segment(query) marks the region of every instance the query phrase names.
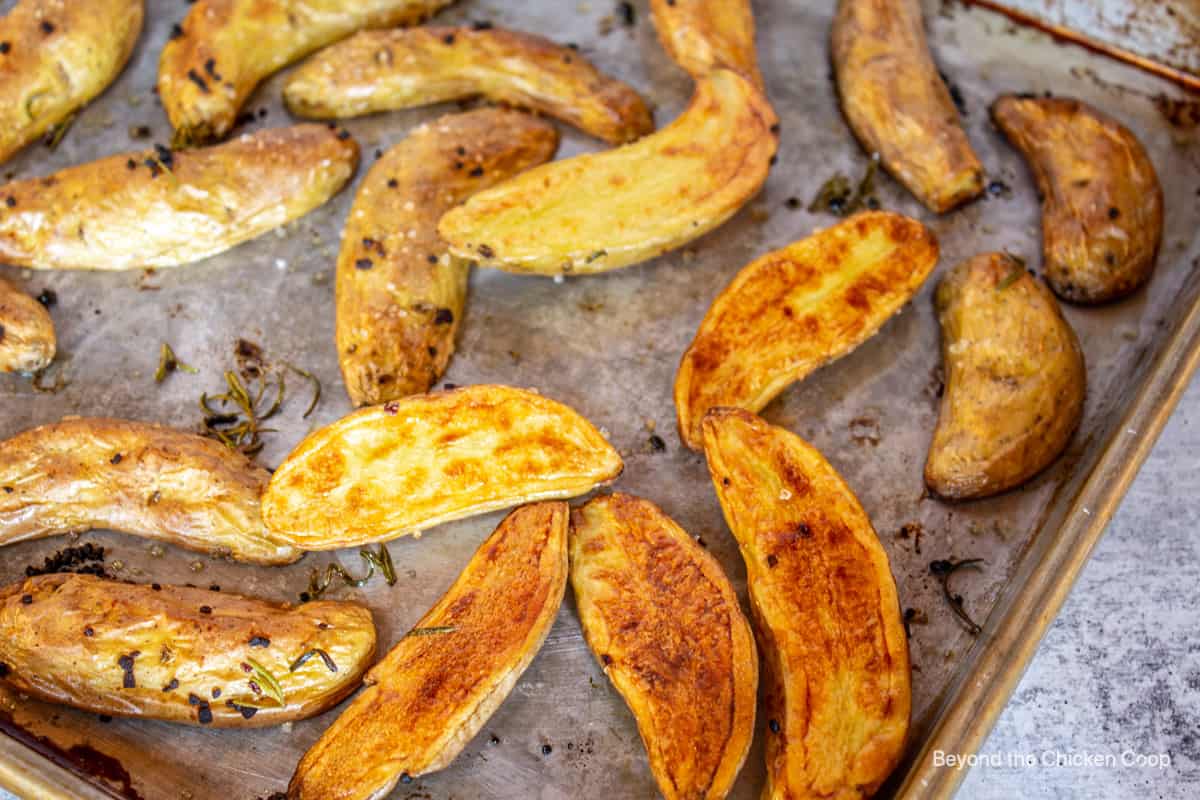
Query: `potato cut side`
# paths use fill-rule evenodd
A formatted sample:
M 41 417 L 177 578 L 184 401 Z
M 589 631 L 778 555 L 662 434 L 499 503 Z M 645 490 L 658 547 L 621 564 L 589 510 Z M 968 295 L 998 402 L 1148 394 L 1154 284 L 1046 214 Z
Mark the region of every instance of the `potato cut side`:
M 615 494 L 596 498 L 571 514 L 571 578 L 580 618 L 589 647 L 634 714 L 660 791 L 667 800 L 716 800 L 727 796 L 745 759 L 753 738 L 758 677 L 757 655 L 751 629 L 741 611 L 734 591 L 717 561 L 654 504 L 631 495 Z
M 1065 449 L 1082 418 L 1086 389 L 1086 369 L 1078 340 L 1051 293 L 1010 256 L 994 253 L 975 257 L 957 266 L 942 281 L 935 296 L 942 332 L 942 348 L 946 385 L 925 469 L 925 480 L 930 489 L 945 498 L 968 499 L 996 494 L 1019 485 L 1052 463 Z
M 7 280 L 0 278 L 0 372 L 32 373 L 49 366 L 56 353 L 56 333 L 50 314 L 40 302 L 24 293 Z
M 232 594 L 180 586 L 140 585 L 77 574 L 54 574 L 35 577 L 0 590 L 0 662 L 7 666 L 4 679 L 19 691 L 45 701 L 64 704 L 92 712 L 215 727 L 262 727 L 307 718 L 330 708 L 356 688 L 375 654 L 376 633 L 369 609 L 349 602 L 315 602 L 293 607 Z
M 566 498 L 582 494 L 617 477 L 623 469 L 622 459 L 593 425 L 569 407 L 530 391 L 495 385 L 481 385 L 415 396 L 358 411 L 306 438 L 277 469 L 264 496 L 263 516 L 273 535 L 305 550 L 326 550 L 415 534 L 441 523 L 538 500 Z
M 367 675 L 365 689 L 301 759 L 287 791 L 291 800 L 362 800 L 385 797 L 398 782 L 446 768 L 505 700 L 546 639 L 563 599 L 568 573 L 567 538 L 569 510 L 564 502 L 551 502 L 525 506 L 513 511 L 483 543 L 449 591 Z
M 755 45 L 755 24 L 750 0 L 650 0 L 652 16 L 659 39 L 667 53 L 686 71 L 699 81 L 717 68 L 726 68 L 738 72 L 759 87 L 763 87 Z
M 706 410 L 720 406 L 741 407 L 757 413 L 788 386 L 824 365 L 848 353 L 870 337 L 914 295 L 936 264 L 939 251 L 934 234 L 916 220 L 886 212 L 866 212 L 761 258 L 744 268 L 714 301 L 681 362 L 675 383 L 674 394 L 680 435 L 685 444 L 698 451 L 702 446 L 701 424 Z
M 511 271 L 549 275 L 595 273 L 636 264 L 686 244 L 723 223 L 757 193 L 765 180 L 777 146 L 776 117 L 768 102 L 750 82 L 729 70 L 718 70 L 699 81 L 690 107 L 671 125 L 632 144 L 597 154 L 585 154 L 539 167 L 474 197 L 442 218 L 438 229 L 454 254 L 485 266 Z
M 873 795 L 897 764 L 903 752 L 911 705 L 909 654 L 895 586 L 886 555 L 869 520 L 852 491 L 819 452 L 798 437 L 741 409 L 712 409 L 704 419 L 704 441 L 709 470 L 728 525 L 737 540 L 746 566 L 749 592 L 764 663 L 767 784 L 762 798 L 865 798 Z
M 600 72 L 574 49 L 554 43 L 540 36 L 495 28 L 481 29 L 430 26 L 403 30 L 361 32 L 314 55 L 293 73 L 284 89 L 284 99 L 291 113 L 312 118 L 343 118 L 477 97 L 533 111 L 562 120 L 609 143 L 624 144 L 653 131 L 653 119 L 644 101 L 631 87 Z

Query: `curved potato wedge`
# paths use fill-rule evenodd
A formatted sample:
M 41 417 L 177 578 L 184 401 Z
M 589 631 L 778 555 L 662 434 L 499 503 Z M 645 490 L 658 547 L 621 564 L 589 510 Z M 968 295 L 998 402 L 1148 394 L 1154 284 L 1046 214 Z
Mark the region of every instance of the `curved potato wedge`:
M 15 689 L 41 699 L 98 713 L 230 728 L 264 727 L 309 717 L 328 709 L 356 689 L 374 654 L 377 635 L 369 609 L 352 603 L 323 601 L 293 607 L 232 594 L 180 586 L 140 585 L 75 574 L 49 574 L 0 589 L 0 662 L 7 666 L 3 676 Z
M 1043 200 L 1043 225 L 1044 276 L 1055 293 L 1066 301 L 1096 305 L 1126 296 L 1146 282 L 1152 274 L 1162 239 L 1164 223 L 1163 194 L 1152 162 L 1137 137 L 1120 123 L 1075 99 L 1001 96 L 992 106 L 992 119 L 1030 164 Z
M 533 501 L 577 496 L 616 478 L 624 468 L 620 457 L 591 423 L 567 406 L 529 391 L 497 385 L 480 385 L 416 396 L 361 410 L 308 436 L 275 471 L 263 499 L 263 517 L 273 536 L 306 550 L 327 550 L 415 534 L 439 524 Z
M 843 111 L 852 130 L 868 152 L 879 153 L 883 166 L 930 210 L 943 214 L 983 193 L 985 186 L 985 172 L 961 125 L 953 100 L 931 57 L 924 30 L 920 0 L 839 0 L 832 33 L 833 62 Z
M 63 170 L 48 177 L 23 180 L 0 186 L 7 208 L 0 208 L 0 261 L 29 268 L 115 270 L 173 267 L 205 259 L 304 215 L 325 203 L 350 180 L 358 164 L 358 146 L 349 136 L 322 125 L 312 124 L 261 131 L 210 148 L 174 153 L 165 149 L 118 155 Z
M 450 764 L 503 702 L 540 649 L 553 624 L 564 595 L 568 571 L 567 538 L 569 507 L 563 502 L 528 505 L 514 510 L 481 546 L 448 592 L 366 676 L 366 688 L 302 758 L 288 787 L 289 800 L 361 800 L 385 797 L 399 781 L 441 770 Z
M 893 770 L 902 754 L 911 709 L 911 680 L 907 642 L 889 561 L 869 520 L 852 491 L 818 451 L 793 434 L 740 409 L 712 409 L 704 419 L 704 444 L 710 472 L 727 522 L 739 544 L 747 571 L 749 592 L 765 668 L 764 710 L 770 720 L 766 737 L 767 784 L 762 798 L 869 798 Z
M 950 499 L 972 499 L 1000 493 L 1024 482 L 1054 461 L 1064 450 L 1082 418 L 1086 387 L 1086 369 L 1078 340 L 1051 293 L 1010 256 L 994 253 L 975 257 L 957 266 L 940 282 L 935 299 L 942 331 L 942 349 L 946 384 L 938 420 L 925 468 L 925 482 L 934 493 Z
M 261 523 L 260 497 L 271 475 L 241 454 L 212 439 L 157 425 L 112 419 L 68 417 L 54 424 L 33 428 L 0 443 L 0 545 L 54 535 L 106 528 L 175 544 L 188 549 L 257 564 L 274 565 L 295 562 L 301 553 L 270 535 Z
M 701 423 L 708 408 L 734 405 L 757 413 L 789 385 L 848 353 L 870 337 L 913 296 L 937 263 L 939 250 L 934 234 L 914 219 L 887 212 L 866 212 L 757 260 L 743 269 L 711 305 L 694 339 L 681 360 L 674 391 L 681 440 L 692 449 L 702 449 Z
M 354 405 L 376 404 L 428 390 L 443 374 L 455 347 L 455 336 L 465 307 L 469 263 L 448 254 L 435 226 L 443 213 L 472 194 L 552 158 L 560 139 L 554 126 L 521 113 L 496 109 L 484 109 L 445 117 L 419 128 L 376 162 L 364 180 L 345 226 L 337 269 L 337 347 L 344 381 Z
M 400 30 L 362 32 L 315 55 L 294 71 L 283 91 L 288 109 L 299 116 L 327 119 L 349 117 L 482 96 L 492 101 L 557 118 L 614 145 L 627 143 L 655 130 L 651 113 L 640 96 L 628 85 L 604 75 L 577 52 L 536 35 L 500 29 L 429 27 Z
M 44 306 L 35 299 L 27 295 L 5 279 L 0 278 L 0 372 L 12 372 L 33 373 L 48 366 L 56 354 L 56 334 L 51 316 Z
M 660 42 L 669 55 L 686 71 L 698 80 L 720 67 L 738 72 L 761 89 L 765 86 L 759 70 L 755 41 L 755 25 L 750 0 L 650 0 L 651 11 Z
M 634 713 L 659 789 L 667 800 L 716 800 L 727 796 L 747 755 L 753 738 L 758 677 L 757 655 L 753 636 L 731 585 L 717 561 L 654 504 L 631 495 L 617 494 L 595 498 L 572 513 L 570 549 L 572 584 L 585 637 L 594 655 Z
M 728 70 L 718 70 L 699 80 L 691 105 L 673 124 L 632 144 L 601 153 L 580 155 L 536 168 L 493 189 L 478 194 L 443 217 L 438 228 L 454 255 L 477 261 L 479 266 L 547 275 L 596 273 L 636 264 L 686 244 L 723 223 L 756 194 L 764 182 L 777 147 L 776 116 L 766 99 L 749 81 Z
M 338 0 L 197 0 L 162 52 L 159 65 L 158 94 L 176 132 L 174 146 L 193 146 L 224 137 L 233 127 L 240 109 L 260 81 L 293 62 L 358 30 L 419 24 L 454 0 L 358 0 L 349 3 Z

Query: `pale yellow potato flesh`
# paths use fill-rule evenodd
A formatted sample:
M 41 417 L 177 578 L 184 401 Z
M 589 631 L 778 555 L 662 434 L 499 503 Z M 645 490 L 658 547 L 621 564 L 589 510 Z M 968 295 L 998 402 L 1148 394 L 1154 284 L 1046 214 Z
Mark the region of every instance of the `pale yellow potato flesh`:
M 714 301 L 683 358 L 676 376 L 674 393 L 680 437 L 688 447 L 702 449 L 701 423 L 708 409 L 720 406 L 740 407 L 757 413 L 788 386 L 824 365 L 847 354 L 869 338 L 914 295 L 938 262 L 939 248 L 933 233 L 916 220 L 889 212 L 865 212 L 778 251 L 763 256 L 743 269 Z
M 263 499 L 263 519 L 274 537 L 305 550 L 327 550 L 415 534 L 442 523 L 534 501 L 575 497 L 616 478 L 624 467 L 619 455 L 592 424 L 567 406 L 530 391 L 497 385 L 481 385 L 419 395 L 360 410 L 308 436 L 275 471 Z
M 653 21 L 661 44 L 674 61 L 697 80 L 719 68 L 727 68 L 738 72 L 761 88 L 765 85 L 759 70 L 755 39 L 755 24 L 750 0 L 649 0 Z
M 753 84 L 733 71 L 720 69 L 698 80 L 691 106 L 669 126 L 632 144 L 595 154 L 585 154 L 547 164 L 475 196 L 443 217 L 438 228 L 454 255 L 506 271 L 550 275 L 596 273 L 636 264 L 684 245 L 725 222 L 759 191 L 766 178 L 777 147 L 776 116 L 769 103 Z
M 0 278 L 0 372 L 33 373 L 48 366 L 56 354 L 56 333 L 50 314 L 40 302 L 24 293 L 4 278 Z

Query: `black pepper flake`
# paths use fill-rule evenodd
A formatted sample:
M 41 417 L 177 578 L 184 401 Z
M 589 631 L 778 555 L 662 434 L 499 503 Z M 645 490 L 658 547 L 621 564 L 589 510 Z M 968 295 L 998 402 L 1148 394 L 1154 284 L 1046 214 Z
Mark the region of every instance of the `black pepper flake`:
M 211 694 L 214 700 L 221 696 L 222 690 L 218 687 L 212 687 Z
M 158 583 L 152 583 L 151 586 L 152 590 L 157 591 L 161 591 L 162 586 Z
M 9 41 L 0 42 L 0 54 L 8 54 L 11 49 L 11 45 Z
M 363 258 L 356 260 L 355 265 L 356 269 L 363 270 L 369 270 L 373 268 L 373 262 L 368 258 Z
M 210 724 L 213 720 L 213 716 L 211 708 L 207 702 L 203 702 L 198 708 L 198 720 L 200 724 Z
M 769 554 L 767 557 L 766 562 L 769 568 L 774 568 L 778 562 L 778 558 L 773 554 Z
M 1108 217 L 1113 220 L 1119 219 L 1120 215 L 1120 210 L 1115 207 L 1110 207 L 1108 210 Z
M 29 605 L 33 603 L 33 598 L 31 594 L 24 594 L 21 598 L 21 603 L 25 605 Z
M 86 626 L 83 632 L 85 637 L 89 637 L 89 638 L 94 636 L 94 629 L 90 626 Z
M 463 169 L 465 165 L 462 161 L 455 161 L 453 167 L 455 170 L 459 170 Z
M 54 24 L 47 20 L 43 20 L 40 24 L 40 28 L 43 33 L 48 35 L 54 32 L 56 29 Z
M 476 166 L 467 174 L 471 177 L 480 177 L 484 175 L 484 170 L 482 166 Z
M 181 37 L 184 35 L 184 31 L 181 25 L 177 23 L 172 25 L 170 36 L 171 39 L 176 39 Z
M 500 742 L 500 738 L 494 734 L 492 734 L 489 739 L 489 743 L 493 745 L 498 745 Z
M 200 614 L 208 615 L 212 613 L 212 608 L 207 605 L 202 605 L 199 609 Z
M 10 195 L 6 199 L 6 205 L 10 208 L 14 207 L 18 204 L 16 198 Z
M 444 324 L 451 324 L 454 320 L 454 314 L 449 308 L 438 308 L 434 317 L 434 323 L 439 325 Z
M 402 772 L 400 779 L 401 784 L 408 784 L 412 783 L 412 777 L 406 772 Z
M 189 69 L 187 73 L 187 78 L 193 82 L 202 92 L 206 94 L 210 91 L 207 83 L 200 74 L 193 69 Z
M 217 584 L 210 584 L 209 590 L 215 592 L 221 592 L 221 587 Z
M 443 42 L 448 45 L 453 45 L 455 41 L 455 36 L 452 32 L 443 36 Z
M 802 201 L 797 197 L 793 196 L 788 198 L 785 202 L 786 207 L 790 210 L 797 210 L 803 207 Z
M 256 714 L 258 709 L 253 707 L 240 705 L 230 700 L 225 704 L 237 711 L 242 715 L 244 719 L 251 719 Z
M 606 666 L 611 665 L 612 661 L 613 661 L 612 657 L 608 654 L 602 654 L 601 659 L 602 663 Z
M 478 31 L 491 30 L 494 26 L 492 22 L 483 20 L 473 22 L 472 26 L 474 30 Z
M 11 672 L 10 666 L 6 663 L 0 661 L 0 679 L 7 677 Z
M 122 461 L 123 457 L 121 453 L 115 453 L 110 460 L 110 464 L 117 465 Z
M 341 129 L 337 134 L 337 138 L 342 141 L 350 139 L 351 135 L 349 131 L 345 129 Z
M 189 705 L 197 706 L 204 702 L 201 698 L 193 693 L 189 693 L 187 698 Z
M 632 26 L 636 24 L 636 12 L 631 2 L 619 2 L 617 8 L 618 15 L 623 24 L 627 26 Z
M 216 72 L 215 65 L 215 59 L 211 58 L 206 60 L 204 66 L 205 72 L 216 81 L 220 81 L 221 77 L 219 73 Z
M 136 688 L 136 682 L 134 674 L 134 655 L 130 654 L 120 656 L 118 660 L 118 664 L 123 671 L 123 679 L 122 684 L 123 688 L 129 689 Z
M 250 639 L 249 644 L 250 647 L 259 647 L 264 648 L 269 647 L 270 643 L 269 638 L 262 636 L 255 636 Z
M 460 156 L 466 156 L 466 148 L 460 145 L 456 149 L 456 153 Z
M 492 258 L 495 254 L 494 250 L 487 244 L 480 244 L 477 249 L 479 254 L 484 258 Z
M 6 494 L 10 494 L 14 491 L 13 487 L 9 486 L 3 486 L 3 490 Z M 2 326 L 0 326 L 0 338 L 1 340 L 3 335 L 2 330 Z
M 548 756 L 552 753 L 553 749 L 552 745 L 548 744 L 542 744 L 541 751 L 544 756 Z
M 433 254 L 428 254 L 427 257 L 427 262 L 431 264 L 435 264 L 439 261 L 437 255 Z
M 768 726 L 772 733 L 778 734 L 781 730 L 780 723 L 774 719 L 769 719 Z
M 137 162 L 131 158 L 127 160 L 126 165 L 127 169 L 131 171 L 136 170 L 137 166 Z
M 158 161 L 165 167 L 169 169 L 173 168 L 174 164 L 173 159 L 173 152 L 168 148 L 160 144 L 155 143 L 154 148 Z
M 98 718 L 101 723 L 111 723 L 113 718 L 111 715 L 103 714 L 99 714 Z
M 399 184 L 396 179 L 392 178 L 387 181 L 387 186 L 393 189 L 398 188 Z
M 649 444 L 654 452 L 664 452 L 666 449 L 666 443 L 661 437 L 656 434 L 652 434 L 649 438 Z
M 179 687 L 179 682 L 177 678 L 172 678 L 172 680 L 168 683 L 162 687 L 162 691 L 165 692 L 173 691 L 175 689 Z

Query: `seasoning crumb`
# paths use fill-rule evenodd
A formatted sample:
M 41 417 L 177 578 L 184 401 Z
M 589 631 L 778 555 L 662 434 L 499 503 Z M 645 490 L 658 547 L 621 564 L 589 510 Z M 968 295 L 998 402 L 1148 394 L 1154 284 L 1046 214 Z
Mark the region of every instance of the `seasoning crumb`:
M 29 605 L 33 603 L 33 598 L 31 594 L 24 594 L 21 598 L 21 603 L 25 605 Z
M 780 723 L 775 719 L 769 719 L 768 726 L 772 733 L 778 734 L 781 730 Z

